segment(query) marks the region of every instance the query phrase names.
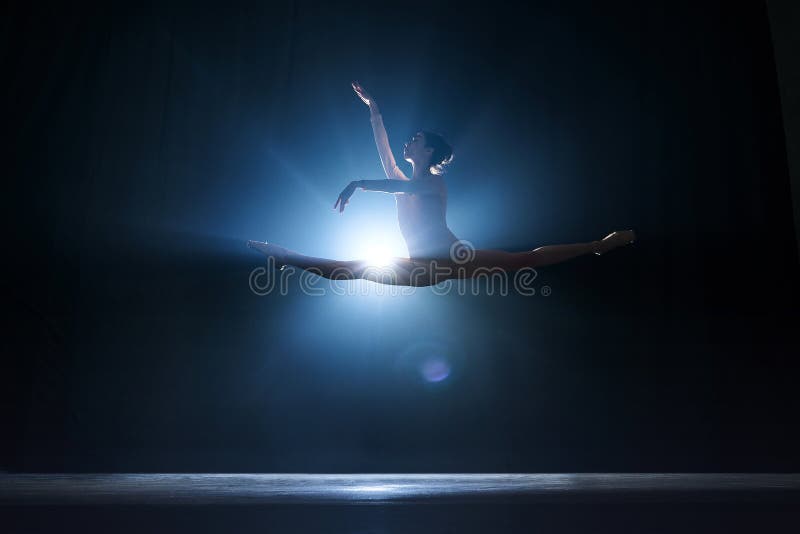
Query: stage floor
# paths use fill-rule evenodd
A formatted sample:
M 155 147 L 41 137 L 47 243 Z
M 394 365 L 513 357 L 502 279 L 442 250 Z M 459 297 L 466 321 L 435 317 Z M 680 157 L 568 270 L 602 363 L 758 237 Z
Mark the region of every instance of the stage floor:
M 593 474 L 0 474 L 0 504 L 5 506 L 44 505 L 240 505 L 325 504 L 346 505 L 467 503 L 650 501 L 655 502 L 675 501 L 794 500 L 800 498 L 800 474 L 715 474 L 597 473 Z

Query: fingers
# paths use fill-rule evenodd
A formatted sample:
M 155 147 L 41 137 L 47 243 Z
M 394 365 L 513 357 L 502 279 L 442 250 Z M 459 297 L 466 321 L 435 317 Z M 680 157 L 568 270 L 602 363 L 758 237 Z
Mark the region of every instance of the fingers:
M 339 195 L 333 209 L 336 210 L 338 205 L 340 213 L 344 210 L 345 206 L 349 203 L 350 196 L 351 197 L 356 189 L 355 182 L 351 182 Z
M 345 205 L 349 203 L 349 200 L 344 198 L 341 194 L 337 199 L 336 203 L 334 205 L 333 209 L 336 210 L 338 205 L 339 211 L 341 213 L 344 211 Z
M 360 84 L 358 81 L 352 81 L 351 85 L 356 93 L 365 104 L 370 105 L 370 99 L 369 95 Z

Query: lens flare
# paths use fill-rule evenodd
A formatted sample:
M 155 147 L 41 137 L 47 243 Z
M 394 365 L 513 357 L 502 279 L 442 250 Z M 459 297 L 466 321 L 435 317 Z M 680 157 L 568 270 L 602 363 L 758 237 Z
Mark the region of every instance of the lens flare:
M 444 380 L 449 376 L 451 369 L 449 364 L 443 358 L 437 357 L 431 357 L 423 362 L 420 368 L 420 371 L 424 379 L 429 382 L 440 382 Z
M 375 247 L 369 250 L 364 256 L 368 264 L 373 267 L 385 267 L 393 263 L 393 257 L 387 248 Z

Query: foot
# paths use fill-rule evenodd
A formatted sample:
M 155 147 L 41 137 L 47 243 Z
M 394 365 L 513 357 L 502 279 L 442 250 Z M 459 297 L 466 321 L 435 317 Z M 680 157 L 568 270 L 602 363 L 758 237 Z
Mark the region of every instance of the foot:
M 618 247 L 632 243 L 636 240 L 635 232 L 632 230 L 626 230 L 624 231 L 616 231 L 611 233 L 601 240 L 594 242 L 594 254 L 601 255 Z
M 260 252 L 268 258 L 273 258 L 277 266 L 281 267 L 286 265 L 287 258 L 289 255 L 289 250 L 277 245 L 269 243 L 249 240 L 247 246 Z

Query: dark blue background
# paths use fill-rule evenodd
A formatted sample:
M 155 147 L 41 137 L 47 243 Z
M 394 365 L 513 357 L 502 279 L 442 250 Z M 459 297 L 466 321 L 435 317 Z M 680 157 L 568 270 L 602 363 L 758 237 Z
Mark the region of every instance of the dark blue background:
M 2 467 L 8 470 L 345 472 L 354 471 L 798 471 L 797 259 L 778 92 L 765 8 L 761 2 L 570 2 L 510 4 L 251 2 L 117 4 L 113 6 L 9 7 L 4 42 L 7 210 L 3 289 L 6 305 L 2 382 L 7 412 Z M 404 254 L 391 197 L 359 192 L 342 217 L 330 208 L 349 179 L 382 177 L 366 110 L 348 85 L 356 78 L 378 99 L 395 153 L 417 129 L 441 130 L 453 145 L 448 221 L 455 234 L 483 248 L 525 249 L 601 238 L 614 229 L 635 228 L 640 241 L 601 258 L 589 256 L 540 270 L 538 281 L 553 288 L 551 296 L 437 295 L 424 288 L 407 297 L 345 296 L 308 297 L 291 283 L 289 295 L 256 296 L 248 289 L 248 275 L 261 259 L 243 246 L 247 238 L 272 241 L 310 255 L 355 258 L 376 241 Z M 416 367 L 429 353 L 447 359 L 453 372 L 435 385 L 421 379 Z

